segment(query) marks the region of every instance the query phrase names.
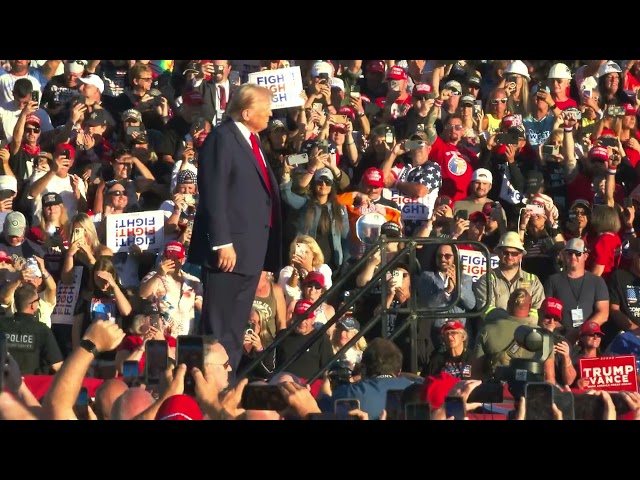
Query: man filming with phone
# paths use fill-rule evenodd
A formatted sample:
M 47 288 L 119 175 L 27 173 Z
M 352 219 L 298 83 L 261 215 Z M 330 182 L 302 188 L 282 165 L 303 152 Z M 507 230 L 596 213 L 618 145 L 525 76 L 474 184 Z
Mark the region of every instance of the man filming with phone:
M 13 99 L 9 100 L 4 103 L 0 104 L 0 123 L 4 132 L 4 136 L 8 143 L 12 141 L 16 124 L 21 114 L 28 105 L 34 109 L 32 113 L 38 117 L 40 121 L 40 126 L 42 133 L 46 133 L 54 129 L 50 117 L 44 109 L 39 108 L 40 100 L 40 90 L 34 90 L 32 82 L 26 78 L 21 78 L 16 80 L 13 88 Z

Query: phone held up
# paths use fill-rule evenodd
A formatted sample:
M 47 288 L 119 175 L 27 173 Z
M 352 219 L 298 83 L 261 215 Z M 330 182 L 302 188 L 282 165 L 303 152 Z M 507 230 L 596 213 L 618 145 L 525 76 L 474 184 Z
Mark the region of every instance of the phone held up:
M 166 340 L 161 340 L 149 339 L 145 344 L 145 361 L 144 376 L 145 384 L 149 387 L 156 387 L 160 385 L 161 379 L 168 366 L 168 344 Z
M 454 420 L 464 420 L 466 413 L 464 404 L 464 400 L 460 397 L 454 396 L 447 396 L 445 399 L 445 414 L 447 419 L 453 417 Z
M 351 411 L 360 409 L 360 401 L 356 399 L 350 398 L 340 399 L 335 400 L 334 405 L 334 411 L 337 419 L 340 420 L 348 419 L 351 415 L 348 413 Z
M 250 410 L 265 410 L 280 411 L 284 410 L 288 407 L 288 403 L 278 385 L 247 384 L 242 392 L 241 405 L 243 409 Z
M 525 416 L 525 420 L 554 420 L 553 408 L 554 400 L 554 386 L 546 382 L 531 382 L 526 384 L 525 389 L 525 397 L 526 403 Z
M 195 381 L 191 372 L 194 366 L 204 372 L 204 345 L 202 336 L 180 335 L 177 339 L 177 365 L 185 364 L 187 368 L 184 380 L 184 394 L 191 396 L 195 396 Z

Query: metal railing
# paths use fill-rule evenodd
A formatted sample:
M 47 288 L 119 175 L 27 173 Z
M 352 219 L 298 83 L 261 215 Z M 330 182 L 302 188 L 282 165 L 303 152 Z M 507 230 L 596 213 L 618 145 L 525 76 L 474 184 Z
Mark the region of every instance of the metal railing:
M 377 250 L 385 251 L 387 243 L 399 243 L 404 245 L 395 255 L 380 265 L 371 279 L 353 295 L 350 295 L 336 311 L 333 317 L 320 328 L 308 335 L 308 339 L 294 355 L 276 367 L 271 376 L 284 372 L 292 364 L 330 329 L 337 321 L 355 305 L 357 301 L 378 285 L 381 279 L 408 255 L 411 266 L 418 264 L 416 257 L 416 249 L 418 245 L 469 245 L 482 252 L 485 258 L 486 269 L 483 275 L 487 283 L 487 291 L 491 291 L 491 255 L 487 247 L 480 242 L 448 239 L 444 238 L 403 238 L 387 237 L 383 235 L 353 266 L 310 306 L 308 310 L 314 310 L 321 306 L 330 296 L 341 290 L 343 286 L 353 275 L 357 275 Z M 417 306 L 417 275 L 412 275 L 411 292 L 407 306 L 400 308 L 388 308 L 383 304 L 371 320 L 360 319 L 361 330 L 351 339 L 322 367 L 306 382 L 311 383 L 321 377 L 328 368 L 377 324 L 385 319 L 388 314 L 409 314 L 406 322 L 396 328 L 388 338 L 394 340 L 410 327 L 411 371 L 417 371 L 417 321 L 419 316 L 428 316 L 433 319 L 474 317 L 483 315 L 489 308 L 489 294 L 483 306 L 470 312 L 460 312 L 452 313 L 451 309 L 461 301 L 460 288 L 461 282 L 457 282 L 452 296 L 453 303 L 440 307 Z M 307 315 L 294 314 L 288 328 L 278 335 L 272 343 L 250 362 L 237 377 L 243 378 L 270 355 L 290 335 Z M 462 279 L 462 263 L 459 257 L 456 263 L 456 277 Z M 381 299 L 385 298 L 386 282 L 380 282 L 381 290 Z M 382 334 L 386 336 L 384 325 Z

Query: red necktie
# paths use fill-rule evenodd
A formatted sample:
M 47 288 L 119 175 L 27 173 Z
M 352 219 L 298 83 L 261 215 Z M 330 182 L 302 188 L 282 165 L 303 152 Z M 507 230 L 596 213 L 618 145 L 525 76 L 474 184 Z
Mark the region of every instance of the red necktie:
M 266 184 L 269 195 L 271 196 L 271 187 L 270 180 L 266 166 L 265 162 L 261 154 L 258 136 L 255 134 L 250 134 L 250 140 L 253 152 L 257 162 L 261 170 L 264 180 Z M 270 217 L 270 222 L 269 226 L 272 227 L 273 213 L 273 203 L 272 201 Z
M 225 88 L 222 86 L 218 86 L 220 98 L 219 101 L 219 105 L 221 110 L 225 110 L 227 105 L 226 94 Z

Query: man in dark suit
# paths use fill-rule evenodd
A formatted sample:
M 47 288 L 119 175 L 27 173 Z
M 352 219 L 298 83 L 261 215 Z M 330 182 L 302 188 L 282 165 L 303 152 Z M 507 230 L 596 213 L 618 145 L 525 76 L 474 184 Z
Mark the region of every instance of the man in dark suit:
M 214 335 L 225 348 L 229 356 L 231 366 L 235 371 L 241 359 L 244 334 L 261 271 L 279 272 L 282 267 L 280 201 L 278 183 L 259 146 L 258 133 L 266 128 L 271 114 L 271 91 L 249 83 L 239 87 L 226 110 L 227 117 L 206 139 L 200 154 L 198 184 L 200 194 L 189 252 L 189 262 L 203 266 L 205 292 L 202 316 L 204 333 Z
M 220 123 L 228 105 L 238 87 L 229 80 L 229 76 L 232 68 L 230 60 L 201 60 L 198 66 L 200 73 L 204 78 L 202 82 L 198 84 L 196 88 L 202 96 L 203 102 L 203 115 L 215 126 Z

